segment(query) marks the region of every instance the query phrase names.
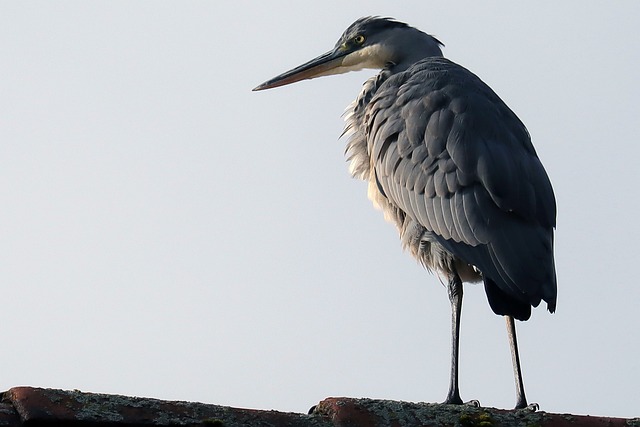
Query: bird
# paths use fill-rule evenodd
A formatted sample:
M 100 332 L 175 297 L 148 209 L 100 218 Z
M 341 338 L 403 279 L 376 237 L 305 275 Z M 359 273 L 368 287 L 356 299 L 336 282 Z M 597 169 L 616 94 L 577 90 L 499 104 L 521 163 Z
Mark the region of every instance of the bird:
M 351 175 L 368 182 L 368 198 L 398 230 L 403 247 L 428 270 L 436 274 L 446 286 L 451 308 L 451 355 L 449 388 L 444 404 L 463 404 L 459 389 L 459 337 L 464 283 L 483 283 L 489 306 L 495 314 L 505 316 L 516 390 L 516 409 L 537 409 L 537 404 L 528 405 L 525 394 L 514 320 L 524 321 L 530 318 L 532 309 L 544 301 L 552 314 L 556 309 L 557 283 L 554 255 L 554 233 L 556 225 L 556 201 L 551 182 L 537 154 L 526 126 L 497 94 L 474 73 L 443 56 L 443 44 L 435 37 L 392 18 L 368 16 L 357 20 L 346 29 L 330 51 L 254 87 L 254 92 L 274 88 L 309 79 L 367 69 L 380 69 L 378 74 L 366 80 L 359 95 L 346 109 L 344 135 L 348 138 L 345 152 Z

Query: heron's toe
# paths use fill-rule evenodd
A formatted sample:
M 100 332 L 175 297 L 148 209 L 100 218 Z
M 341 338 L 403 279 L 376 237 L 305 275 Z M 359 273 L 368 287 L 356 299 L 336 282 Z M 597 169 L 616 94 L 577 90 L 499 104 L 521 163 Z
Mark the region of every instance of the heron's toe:
M 524 410 L 534 412 L 538 410 L 540 406 L 536 403 L 527 404 L 526 399 L 525 401 L 521 401 L 517 403 L 514 409 L 517 410 Z
M 481 407 L 479 400 L 474 399 L 466 402 L 464 402 L 464 405 L 470 406 L 478 408 Z

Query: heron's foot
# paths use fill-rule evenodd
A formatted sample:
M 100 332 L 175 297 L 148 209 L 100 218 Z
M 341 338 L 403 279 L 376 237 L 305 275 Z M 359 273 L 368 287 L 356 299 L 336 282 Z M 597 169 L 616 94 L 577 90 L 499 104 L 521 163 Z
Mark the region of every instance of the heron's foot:
M 448 404 L 461 405 L 464 403 L 460 397 L 458 392 L 456 391 L 454 392 L 450 392 L 447 397 L 443 403 L 444 404 Z
M 474 399 L 466 402 L 463 402 L 459 395 L 455 394 L 451 396 L 448 396 L 446 400 L 442 403 L 445 404 L 450 404 L 461 405 L 470 406 L 478 408 L 481 406 L 479 400 Z
M 524 401 L 518 401 L 514 409 L 517 410 L 527 410 L 533 412 L 539 410 L 539 404 L 535 403 L 527 404 L 526 400 Z

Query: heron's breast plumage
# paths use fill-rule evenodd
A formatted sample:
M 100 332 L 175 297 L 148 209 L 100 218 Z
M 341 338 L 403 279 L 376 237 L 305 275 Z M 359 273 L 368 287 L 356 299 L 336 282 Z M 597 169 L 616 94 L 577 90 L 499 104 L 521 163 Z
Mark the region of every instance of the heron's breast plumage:
M 386 220 L 395 225 L 400 235 L 402 246 L 427 269 L 438 274 L 448 275 L 454 268 L 455 258 L 434 240 L 432 232 L 428 230 L 396 204 L 383 192 L 376 178 L 376 159 L 380 154 L 381 147 L 370 136 L 366 125 L 371 119 L 369 106 L 377 91 L 393 73 L 386 70 L 366 81 L 358 98 L 347 107 L 344 117 L 346 123 L 343 135 L 348 137 L 347 146 L 345 152 L 349 165 L 350 174 L 354 177 L 368 182 L 368 197 L 376 208 L 382 211 Z M 476 281 L 480 279 L 478 272 L 468 265 L 459 265 L 460 273 L 465 281 Z M 379 108 L 392 106 L 391 99 L 376 99 L 376 104 Z M 407 177 L 417 181 L 428 175 L 415 173 L 413 177 Z M 416 151 L 416 161 L 420 155 L 420 149 Z M 421 152 L 426 156 L 426 147 Z M 387 169 L 392 166 L 386 165 Z

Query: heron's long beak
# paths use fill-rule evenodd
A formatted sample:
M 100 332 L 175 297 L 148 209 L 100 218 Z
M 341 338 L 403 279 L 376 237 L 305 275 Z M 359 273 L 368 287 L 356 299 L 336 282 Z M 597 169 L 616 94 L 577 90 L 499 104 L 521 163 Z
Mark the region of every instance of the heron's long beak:
M 310 79 L 327 75 L 340 74 L 349 70 L 342 68 L 343 60 L 348 53 L 339 47 L 334 48 L 336 49 L 323 54 L 312 60 L 293 69 L 283 73 L 261 84 L 253 89 L 253 91 L 258 91 L 282 86 L 297 82 L 306 79 Z

